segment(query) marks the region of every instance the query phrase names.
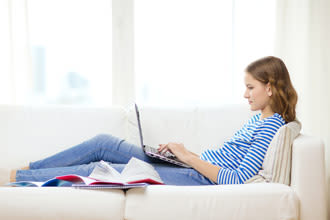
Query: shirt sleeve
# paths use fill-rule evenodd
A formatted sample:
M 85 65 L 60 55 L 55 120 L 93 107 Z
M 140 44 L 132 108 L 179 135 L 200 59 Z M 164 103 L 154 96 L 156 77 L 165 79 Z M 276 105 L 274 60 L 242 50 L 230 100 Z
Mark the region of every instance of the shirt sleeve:
M 277 131 L 281 126 L 277 123 L 270 121 L 266 121 L 256 129 L 256 133 L 252 141 L 252 143 L 246 155 L 239 166 L 235 169 L 225 168 L 220 168 L 217 178 L 217 184 L 242 184 L 246 181 L 252 177 L 257 174 L 261 167 L 267 150 L 270 143 Z

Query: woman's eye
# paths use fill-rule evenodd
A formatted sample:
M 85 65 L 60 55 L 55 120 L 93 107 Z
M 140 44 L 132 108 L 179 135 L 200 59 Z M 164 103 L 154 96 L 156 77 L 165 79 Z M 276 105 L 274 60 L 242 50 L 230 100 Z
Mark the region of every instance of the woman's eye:
M 248 87 L 249 90 L 253 89 L 253 87 Z

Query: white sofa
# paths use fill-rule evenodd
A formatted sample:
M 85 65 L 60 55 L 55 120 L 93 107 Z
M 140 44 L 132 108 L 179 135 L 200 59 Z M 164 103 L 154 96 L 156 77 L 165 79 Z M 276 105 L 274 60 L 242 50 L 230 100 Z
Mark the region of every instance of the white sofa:
M 175 219 L 186 220 L 209 219 L 229 220 L 233 219 L 270 220 L 274 219 L 289 220 L 326 220 L 326 201 L 324 155 L 324 147 L 322 142 L 318 139 L 300 134 L 293 143 L 291 186 L 273 183 L 258 183 L 239 185 L 196 186 L 150 186 L 144 189 L 138 188 L 126 191 L 118 190 L 96 190 L 76 189 L 65 187 L 34 188 L 0 187 L 0 219 L 10 220 L 15 219 L 48 219 L 65 219 L 76 220 L 91 219 L 95 220 L 102 219 L 120 220 Z M 79 143 L 101 133 L 113 134 L 134 143 L 138 143 L 138 134 L 134 112 L 115 106 L 107 108 L 41 106 L 37 107 L 19 106 L 2 106 L 0 108 L 0 167 L 10 167 L 15 168 L 27 165 L 27 161 L 34 161 Z M 181 108 L 173 109 L 140 107 L 142 124 L 146 144 L 154 145 L 171 141 L 184 143 L 187 148 L 197 153 L 207 148 L 216 148 L 233 135 L 253 113 L 249 111 L 249 107 L 245 105 L 233 105 L 215 108 Z

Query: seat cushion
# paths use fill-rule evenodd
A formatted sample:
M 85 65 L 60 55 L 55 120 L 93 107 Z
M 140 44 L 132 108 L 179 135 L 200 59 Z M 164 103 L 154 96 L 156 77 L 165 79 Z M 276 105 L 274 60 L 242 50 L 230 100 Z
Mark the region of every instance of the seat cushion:
M 120 190 L 93 190 L 77 189 L 66 187 L 44 187 L 40 188 L 34 187 L 0 187 L 0 207 L 1 219 L 12 220 L 19 220 L 23 219 L 28 220 L 36 220 L 43 219 L 52 220 L 59 219 L 82 220 L 88 219 L 99 220 L 111 219 L 112 220 L 122 220 L 124 212 L 125 198 L 124 192 Z
M 229 220 L 233 219 L 270 220 L 293 220 L 298 219 L 299 213 L 297 197 L 290 187 L 282 184 L 268 183 L 254 183 L 256 184 L 236 185 L 196 186 L 150 186 L 145 189 L 131 189 L 126 192 L 126 202 L 125 219 L 136 220 L 161 220 L 166 219 L 195 220 L 206 219 Z

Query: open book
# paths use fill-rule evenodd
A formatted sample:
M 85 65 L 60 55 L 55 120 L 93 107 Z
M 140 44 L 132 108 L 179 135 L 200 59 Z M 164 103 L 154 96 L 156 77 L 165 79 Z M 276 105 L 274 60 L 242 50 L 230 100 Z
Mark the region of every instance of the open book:
M 132 157 L 126 165 L 121 173 L 116 170 L 107 163 L 101 160 L 96 166 L 90 175 L 87 177 L 73 174 L 61 176 L 58 176 L 45 182 L 37 182 L 23 181 L 7 184 L 13 186 L 34 186 L 38 187 L 53 186 L 65 186 L 65 183 L 71 182 L 73 187 L 84 188 L 122 188 L 143 187 L 149 184 L 164 184 L 157 172 L 152 165 L 149 164 L 136 158 Z

